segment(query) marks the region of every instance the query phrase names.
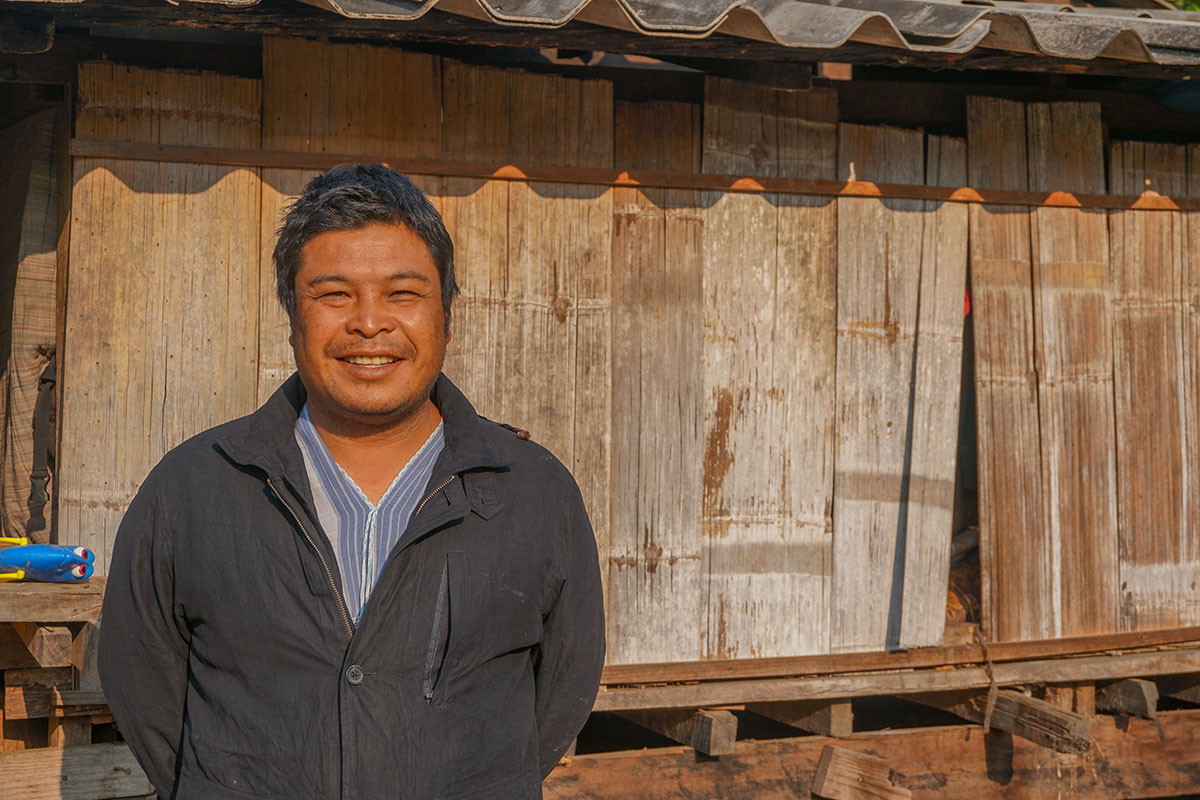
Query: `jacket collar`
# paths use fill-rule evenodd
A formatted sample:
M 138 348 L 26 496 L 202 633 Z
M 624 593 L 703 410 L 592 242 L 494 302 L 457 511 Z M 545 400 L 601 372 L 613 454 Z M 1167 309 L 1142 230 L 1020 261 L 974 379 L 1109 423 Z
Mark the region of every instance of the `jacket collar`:
M 229 458 L 243 466 L 256 467 L 266 472 L 269 477 L 289 479 L 294 485 L 307 486 L 305 466 L 294 433 L 295 424 L 306 401 L 306 392 L 298 373 L 294 373 L 258 410 L 229 424 L 216 443 Z M 457 387 L 442 372 L 435 383 L 431 396 L 443 419 L 445 443 L 443 452 L 434 468 L 434 478 L 480 469 L 500 469 L 512 466 L 496 450 L 485 433 L 475 409 Z

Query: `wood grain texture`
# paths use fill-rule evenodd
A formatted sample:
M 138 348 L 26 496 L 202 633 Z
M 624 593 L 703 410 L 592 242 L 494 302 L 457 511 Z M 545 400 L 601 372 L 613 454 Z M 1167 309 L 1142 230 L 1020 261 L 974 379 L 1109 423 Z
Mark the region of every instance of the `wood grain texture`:
M 1034 314 L 1029 209 L 983 205 L 972 207 L 970 218 L 972 308 L 974 317 L 978 437 L 983 625 L 986 638 L 999 641 L 1042 639 L 1057 636 L 1051 604 L 1049 541 L 1043 518 L 1045 488 L 1041 480 L 1041 437 L 1034 353 Z M 981 187 L 1021 191 L 1028 190 L 1025 104 L 992 98 L 968 98 L 968 181 Z
M 546 800 L 639 800 L 646 797 L 697 800 L 725 800 L 731 797 L 780 800 L 808 797 L 823 747 L 830 745 L 884 758 L 896 773 L 894 784 L 911 789 L 914 799 L 976 798 L 980 800 L 1038 800 L 1061 797 L 1076 800 L 1111 800 L 1115 797 L 1172 797 L 1200 793 L 1200 710 L 1160 713 L 1158 723 L 1136 719 L 1119 728 L 1112 718 L 1097 718 L 1090 732 L 1096 746 L 1086 755 L 1058 753 L 1018 737 L 1000 733 L 984 735 L 977 725 L 957 725 L 861 733 L 840 741 L 811 736 L 755 742 L 740 741 L 733 755 L 698 763 L 692 750 L 673 748 L 578 756 L 555 770 L 543 785 Z
M 946 615 L 945 587 L 949 579 L 962 372 L 963 324 L 962 304 L 966 283 L 968 252 L 968 209 L 960 205 L 926 203 L 921 255 L 916 346 L 913 369 L 911 447 L 905 468 L 907 514 L 903 528 L 904 551 L 899 643 L 901 647 L 926 646 L 942 642 Z M 926 142 L 925 181 L 931 185 L 958 185 L 966 181 L 966 149 L 964 140 L 929 135 Z
M 615 189 L 612 255 L 613 285 L 612 529 L 608 566 L 608 661 L 613 664 L 700 659 L 707 581 L 701 570 L 702 546 L 700 511 L 703 474 L 700 401 L 701 247 L 703 224 L 699 194 L 690 191 Z M 697 105 L 656 101 L 615 104 L 615 162 L 633 168 L 699 170 L 701 117 Z M 653 128 L 661 135 L 645 136 Z
M 593 710 L 608 711 L 653 708 L 693 708 L 742 704 L 844 699 L 848 698 L 986 689 L 994 680 L 983 666 L 964 666 L 954 669 L 930 669 L 760 680 L 730 680 L 660 686 L 603 688 L 598 696 Z M 1064 683 L 1122 679 L 1130 675 L 1154 676 L 1200 672 L 1200 648 L 1184 650 L 1014 662 L 995 665 L 992 674 L 998 686 L 1012 686 L 1031 683 Z
M 948 574 L 962 338 L 961 299 L 965 276 L 966 219 L 961 209 L 928 206 L 923 200 L 838 199 L 837 436 L 834 512 L 833 652 L 935 644 L 941 641 Z M 925 168 L 925 140 L 922 132 L 844 124 L 840 127 L 839 176 L 906 183 L 951 181 L 962 176 L 965 169 L 962 143 L 937 137 L 930 140 L 930 169 Z
M 916 701 L 942 709 L 969 721 L 983 724 L 987 722 L 991 729 L 1009 732 L 1056 751 L 1064 753 L 1085 753 L 1091 748 L 1090 733 L 1091 719 L 1050 702 L 1027 696 L 1015 690 L 1002 690 L 996 694 L 994 706 L 988 714 L 988 692 L 967 692 L 913 697 Z
M 702 381 L 704 456 L 703 496 L 704 569 L 708 576 L 707 613 L 702 650 L 706 658 L 743 658 L 819 652 L 829 649 L 830 583 L 832 552 L 832 429 L 835 285 L 835 205 L 824 198 L 705 194 Z M 836 100 L 828 91 L 786 92 L 712 78 L 706 80 L 703 169 L 707 172 L 833 177 L 834 171 Z
M 1036 326 L 1035 349 L 1042 448 L 1042 482 L 1047 495 L 1043 524 L 1047 533 L 1049 569 L 1050 629 L 1053 635 L 1100 633 L 1119 629 L 1116 475 L 1112 336 L 1107 211 L 1039 208 L 1032 213 L 1030 228 Z M 1099 105 L 1082 103 L 1032 104 L 1026 107 L 1030 190 L 1102 192 L 1105 186 Z
M 28 800 L 111 800 L 144 796 L 154 789 L 126 745 L 122 743 L 64 747 L 47 747 L 11 753 L 0 753 L 0 771 L 5 775 L 4 796 Z
M 913 796 L 910 790 L 893 784 L 894 773 L 886 759 L 826 744 L 822 751 L 812 783 L 812 795 L 825 800 L 907 800 Z
M 1191 343 L 1186 340 L 1189 309 L 1185 286 L 1187 233 L 1185 212 L 1111 211 L 1109 218 L 1115 397 L 1117 490 L 1120 570 L 1120 625 L 1127 630 L 1162 628 L 1193 623 L 1200 615 L 1200 563 L 1196 559 L 1199 534 L 1187 524 L 1187 504 L 1196 491 L 1197 452 L 1188 448 L 1189 403 L 1195 403 L 1185 379 Z M 1110 151 L 1109 190 L 1133 194 L 1145 190 L 1184 196 L 1188 194 L 1187 146 L 1136 142 L 1113 142 Z
M 72 204 L 69 292 L 62 376 L 64 387 L 59 511 L 61 540 L 81 543 L 96 552 L 96 573 L 104 574 L 117 525 L 142 478 L 166 451 L 198 431 L 253 410 L 256 398 L 259 193 L 256 169 L 77 159 Z M 208 74 L 157 72 L 103 64 L 80 67 L 78 131 L 87 137 L 248 147 L 259 142 L 259 81 Z

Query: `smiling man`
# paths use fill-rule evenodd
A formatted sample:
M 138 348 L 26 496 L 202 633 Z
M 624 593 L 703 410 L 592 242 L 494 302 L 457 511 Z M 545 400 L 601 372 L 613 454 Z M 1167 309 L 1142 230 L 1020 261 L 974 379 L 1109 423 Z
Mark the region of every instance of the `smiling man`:
M 597 690 L 604 649 L 602 605 L 595 544 L 578 489 L 563 465 L 524 434 L 482 419 L 442 371 L 456 289 L 451 241 L 436 210 L 409 180 L 382 165 L 338 166 L 313 179 L 286 215 L 274 253 L 279 299 L 288 313 L 297 371 L 256 413 L 203 433 L 167 454 L 142 485 L 118 532 L 103 609 L 100 666 L 104 688 L 118 724 L 161 798 L 184 800 L 372 800 L 376 798 L 532 798 L 586 720 Z

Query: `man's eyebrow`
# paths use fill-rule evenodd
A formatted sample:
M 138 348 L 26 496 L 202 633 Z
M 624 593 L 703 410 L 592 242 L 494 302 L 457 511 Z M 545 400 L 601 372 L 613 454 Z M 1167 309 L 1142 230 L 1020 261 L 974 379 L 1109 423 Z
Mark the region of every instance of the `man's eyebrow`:
M 393 273 L 387 277 L 386 281 L 415 280 L 419 280 L 427 283 L 430 282 L 430 278 L 422 272 L 413 270 Z M 317 276 L 306 283 L 307 286 L 314 286 L 325 283 L 348 283 L 350 279 L 343 275 L 337 274 L 325 274 Z

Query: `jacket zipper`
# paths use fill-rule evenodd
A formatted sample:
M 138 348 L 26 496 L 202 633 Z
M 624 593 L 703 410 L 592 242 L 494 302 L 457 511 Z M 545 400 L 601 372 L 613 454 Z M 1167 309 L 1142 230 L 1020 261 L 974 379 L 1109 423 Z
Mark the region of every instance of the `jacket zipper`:
M 287 510 L 310 545 L 317 554 L 338 604 L 338 607 L 347 630 L 350 637 L 353 638 L 355 631 L 350 619 L 346 605 L 333 577 L 327 561 L 321 550 L 310 535 L 297 514 L 287 502 L 268 476 L 267 483 L 278 500 Z
M 452 475 L 439 486 L 430 492 L 421 502 L 417 507 L 409 519 L 416 519 L 420 512 L 430 499 L 447 486 L 455 479 L 456 475 Z

